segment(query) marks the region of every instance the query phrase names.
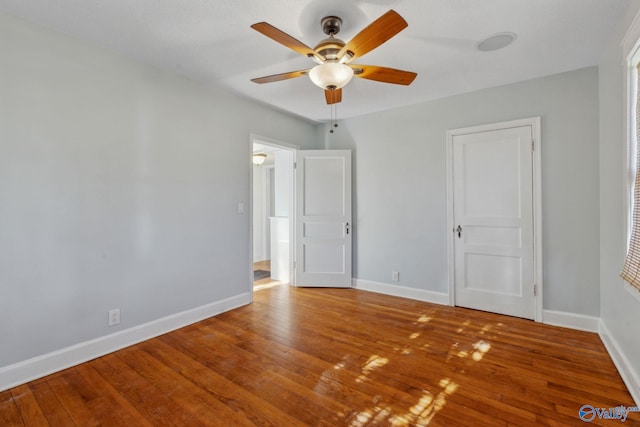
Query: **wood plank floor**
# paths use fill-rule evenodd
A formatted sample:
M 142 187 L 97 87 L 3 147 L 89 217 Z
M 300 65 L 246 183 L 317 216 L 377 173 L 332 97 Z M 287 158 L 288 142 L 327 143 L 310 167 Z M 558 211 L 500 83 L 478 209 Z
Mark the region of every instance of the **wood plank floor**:
M 0 426 L 113 426 L 150 426 L 171 425 L 194 426 L 359 426 L 382 425 L 407 426 L 495 426 L 584 426 L 577 413 L 585 403 L 597 407 L 635 406 L 598 336 L 490 313 L 435 305 L 351 289 L 309 289 L 278 286 L 255 292 L 255 303 L 1 393 L 0 394 Z M 631 413 L 626 421 L 594 419 L 589 425 L 640 425 L 640 413 Z

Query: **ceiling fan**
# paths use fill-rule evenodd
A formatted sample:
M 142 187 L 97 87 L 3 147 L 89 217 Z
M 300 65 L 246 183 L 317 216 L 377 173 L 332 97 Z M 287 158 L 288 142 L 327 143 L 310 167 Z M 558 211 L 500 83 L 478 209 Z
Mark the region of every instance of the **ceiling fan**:
M 327 104 L 335 104 L 342 101 L 342 88 L 355 76 L 361 78 L 387 83 L 406 85 L 410 85 L 417 75 L 413 72 L 384 67 L 351 63 L 356 59 L 376 48 L 394 36 L 408 26 L 407 22 L 394 10 L 390 10 L 384 14 L 361 31 L 347 43 L 335 37 L 341 29 L 342 19 L 336 16 L 327 16 L 321 20 L 322 31 L 329 36 L 322 40 L 312 49 L 303 43 L 266 22 L 255 23 L 251 28 L 298 53 L 311 59 L 318 64 L 312 68 L 251 79 L 256 83 L 267 83 L 296 78 L 308 74 L 312 82 L 324 90 Z

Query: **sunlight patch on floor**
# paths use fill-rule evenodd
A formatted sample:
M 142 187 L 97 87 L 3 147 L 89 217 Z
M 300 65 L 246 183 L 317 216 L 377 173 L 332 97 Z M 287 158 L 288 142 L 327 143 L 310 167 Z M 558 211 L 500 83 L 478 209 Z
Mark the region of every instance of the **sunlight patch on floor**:
M 258 291 L 271 288 L 282 285 L 284 283 L 278 282 L 274 282 L 270 283 L 261 285 L 254 285 L 253 289 L 254 291 Z
M 356 382 L 364 382 L 369 374 L 375 370 L 384 366 L 389 362 L 388 358 L 376 355 L 372 355 L 367 361 L 362 368 L 362 374 L 357 377 Z
M 369 425 L 378 425 L 383 421 L 388 420 L 390 425 L 398 427 L 421 426 L 423 427 L 429 425 L 434 416 L 445 407 L 447 401 L 447 397 L 455 393 L 458 389 L 459 385 L 448 378 L 442 378 L 438 385 L 442 389 L 435 395 L 429 391 L 423 390 L 423 394 L 416 403 L 416 404 L 409 408 L 407 413 L 397 415 L 393 415 L 391 409 L 387 407 L 375 406 L 355 414 L 349 425 L 352 427 L 363 427 Z
M 374 401 L 372 406 L 354 415 L 351 419 L 350 426 L 361 427 L 372 425 L 378 425 L 383 421 L 393 426 L 428 426 L 436 414 L 445 407 L 448 397 L 454 394 L 460 386 L 449 378 L 442 378 L 438 384 L 439 389 L 437 393 L 424 390 L 422 395 L 414 405 L 410 407 L 406 413 L 395 413 L 391 408 L 380 405 L 378 401 Z M 462 339 L 451 345 L 447 360 L 454 357 L 467 358 L 479 363 L 491 349 L 491 343 L 481 339 L 473 343 Z M 373 354 L 362 367 L 362 373 L 355 381 L 360 383 L 364 382 L 371 373 L 389 363 L 389 359 Z M 472 322 L 468 320 L 460 324 L 457 332 L 462 334 L 474 328 Z M 492 325 L 484 325 L 479 332 L 476 328 L 475 333 L 487 337 L 487 333 L 492 329 Z M 394 350 L 405 354 L 411 353 L 410 346 L 403 347 L 395 347 Z M 407 337 L 411 340 L 415 340 L 422 336 L 422 332 L 414 332 Z M 426 323 L 430 321 L 430 317 L 422 315 L 416 322 L 421 323 Z M 420 348 L 428 348 L 431 346 L 427 343 Z M 341 369 L 340 363 L 333 369 Z
M 444 378 L 439 382 L 439 386 L 443 389 L 435 396 L 431 393 L 425 390 L 423 395 L 415 405 L 410 408 L 408 413 L 394 416 L 390 419 L 391 425 L 400 427 L 409 426 L 427 426 L 438 412 L 446 405 L 447 397 L 455 393 L 459 386 L 448 378 Z
M 490 350 L 491 346 L 490 344 L 481 340 L 472 345 L 476 350 L 477 351 L 473 352 L 472 357 L 474 361 L 480 361 L 489 350 Z
M 358 413 L 349 425 L 352 427 L 363 427 L 369 425 L 379 425 L 383 421 L 388 418 L 391 413 L 389 408 L 373 407 L 375 408 L 368 409 L 362 412 Z
M 468 350 L 462 350 L 458 351 L 456 355 L 460 358 L 465 358 L 471 356 L 472 360 L 477 362 L 483 359 L 484 355 L 491 349 L 491 344 L 482 340 L 472 344 L 474 351 Z M 455 343 L 451 348 L 457 347 L 460 343 Z

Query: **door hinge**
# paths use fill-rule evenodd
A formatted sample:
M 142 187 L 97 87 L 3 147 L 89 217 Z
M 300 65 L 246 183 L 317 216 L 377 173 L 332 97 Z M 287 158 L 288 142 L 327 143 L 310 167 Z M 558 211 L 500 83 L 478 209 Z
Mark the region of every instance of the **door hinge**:
M 296 169 L 297 167 L 297 162 L 294 162 L 293 164 L 293 168 Z
M 533 286 L 533 295 L 536 296 L 537 296 L 537 286 L 535 283 Z
M 531 151 L 534 152 L 535 150 L 535 143 L 533 139 L 531 142 Z
M 296 269 L 296 261 L 293 261 L 293 269 Z

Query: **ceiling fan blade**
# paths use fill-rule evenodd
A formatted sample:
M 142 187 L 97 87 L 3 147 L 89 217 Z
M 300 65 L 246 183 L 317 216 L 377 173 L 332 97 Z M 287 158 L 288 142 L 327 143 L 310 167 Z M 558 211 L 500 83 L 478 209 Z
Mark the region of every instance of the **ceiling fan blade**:
M 361 31 L 342 48 L 336 57 L 341 58 L 347 53 L 352 54 L 349 61 L 361 56 L 376 48 L 394 36 L 408 26 L 407 22 L 394 10 L 390 10 Z
M 366 65 L 356 64 L 349 64 L 354 70 L 354 76 L 356 77 L 388 83 L 403 85 L 410 85 L 418 74 L 413 72 L 384 67 Z
M 292 50 L 306 57 L 315 57 L 324 62 L 324 58 L 308 46 L 291 36 L 268 23 L 264 22 L 261 22 L 251 25 L 251 28 Z
M 339 88 L 338 89 L 330 90 L 325 90 L 325 96 L 327 104 L 333 104 L 340 103 L 342 100 L 342 90 L 343 89 Z
M 268 83 L 280 81 L 299 77 L 308 74 L 309 70 L 302 70 L 283 73 L 251 79 L 253 82 L 261 84 L 264 83 Z

